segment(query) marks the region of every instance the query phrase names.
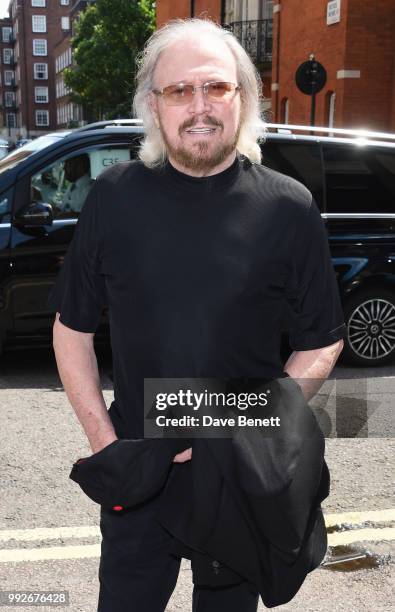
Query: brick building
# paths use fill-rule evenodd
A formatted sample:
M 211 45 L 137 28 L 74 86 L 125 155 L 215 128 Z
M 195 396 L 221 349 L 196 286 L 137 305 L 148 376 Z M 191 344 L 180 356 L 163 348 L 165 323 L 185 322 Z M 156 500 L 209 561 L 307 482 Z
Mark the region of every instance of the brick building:
M 11 0 L 9 7 L 9 12 L 12 24 L 14 41 L 13 52 L 15 83 L 15 118 L 14 137 L 33 137 L 57 129 L 56 116 L 55 92 L 54 48 L 62 38 L 69 33 L 69 0 Z
M 11 0 L 9 6 L 9 18 L 0 20 L 1 72 L 0 81 L 2 108 L 2 124 L 1 135 L 13 141 L 21 137 L 35 137 L 60 128 L 83 124 L 81 108 L 70 100 L 62 72 L 72 61 L 70 42 L 73 23 L 79 13 L 87 5 L 87 0 Z
M 76 127 L 84 124 L 83 108 L 70 100 L 69 92 L 65 84 L 64 73 L 64 69 L 72 64 L 72 60 L 71 37 L 73 36 L 75 24 L 78 19 L 80 14 L 92 0 L 70 0 L 69 19 L 70 29 L 54 48 L 55 74 L 56 117 L 57 125 L 59 128 Z
M 327 81 L 322 91 L 317 95 L 315 125 L 360 128 L 388 131 L 395 131 L 395 0 L 377 0 L 373 2 L 362 2 L 358 0 L 309 0 L 297 1 L 283 0 L 274 4 L 273 25 L 272 108 L 276 121 L 300 124 L 309 124 L 311 97 L 302 93 L 295 86 L 295 73 L 298 66 L 309 58 L 310 52 L 325 67 L 327 75 Z
M 12 129 L 16 126 L 15 86 L 13 38 L 12 20 L 8 18 L 4 18 L 0 20 L 0 64 L 2 68 L 0 75 L 1 107 L 1 118 L 3 126 L 10 126 L 3 134 L 3 137 L 10 137 Z
M 266 121 L 310 125 L 311 96 L 301 92 L 295 82 L 296 69 L 312 55 L 325 67 L 327 78 L 325 86 L 316 96 L 315 125 L 334 127 L 357 127 L 395 132 L 395 0 L 377 0 L 373 2 L 362 2 L 358 0 L 259 0 L 202 0 L 198 1 L 178 0 L 157 0 L 157 27 L 172 18 L 195 16 L 209 18 L 231 28 L 259 68 L 263 82 L 263 95 L 266 99 Z

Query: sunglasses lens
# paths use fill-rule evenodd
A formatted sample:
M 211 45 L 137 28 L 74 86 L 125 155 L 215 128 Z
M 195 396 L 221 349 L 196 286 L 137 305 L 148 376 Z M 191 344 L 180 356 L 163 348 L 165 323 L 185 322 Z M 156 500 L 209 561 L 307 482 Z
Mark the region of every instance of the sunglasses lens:
M 228 93 L 232 91 L 232 84 L 225 82 L 217 82 L 213 83 L 210 83 L 208 87 L 208 94 L 210 98 L 216 99 L 220 99 L 224 97 Z
M 186 84 L 184 85 L 176 85 L 165 88 L 163 92 L 166 102 L 173 105 L 181 104 L 185 104 L 190 102 L 193 96 L 193 86 Z

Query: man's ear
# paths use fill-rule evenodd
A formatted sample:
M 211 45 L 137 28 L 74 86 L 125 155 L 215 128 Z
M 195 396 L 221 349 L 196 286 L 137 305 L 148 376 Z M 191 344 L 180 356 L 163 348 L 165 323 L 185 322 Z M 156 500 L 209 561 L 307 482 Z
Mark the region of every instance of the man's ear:
M 157 99 L 155 95 L 151 92 L 149 92 L 148 97 L 148 104 L 151 111 L 152 116 L 156 126 L 159 130 L 160 126 L 158 116 L 157 103 Z

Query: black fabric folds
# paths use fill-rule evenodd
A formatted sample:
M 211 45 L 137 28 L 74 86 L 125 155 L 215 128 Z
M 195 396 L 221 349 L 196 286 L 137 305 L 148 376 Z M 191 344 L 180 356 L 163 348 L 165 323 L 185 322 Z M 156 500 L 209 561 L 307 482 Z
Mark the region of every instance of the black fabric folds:
M 232 438 L 158 439 L 119 439 L 92 456 L 80 459 L 74 463 L 70 476 L 92 500 L 108 509 L 132 507 L 161 492 L 157 521 L 174 536 L 174 553 L 191 559 L 194 584 L 216 586 L 248 580 L 257 588 L 265 605 L 271 607 L 286 603 L 296 594 L 308 573 L 319 565 L 326 552 L 327 538 L 320 502 L 329 495 L 329 472 L 324 459 L 324 437 L 299 385 L 289 376 L 272 381 L 273 401 L 270 412 L 280 417 L 283 427 L 271 436 L 263 428 L 249 427 L 238 428 Z M 173 464 L 173 456 L 192 445 L 192 461 Z

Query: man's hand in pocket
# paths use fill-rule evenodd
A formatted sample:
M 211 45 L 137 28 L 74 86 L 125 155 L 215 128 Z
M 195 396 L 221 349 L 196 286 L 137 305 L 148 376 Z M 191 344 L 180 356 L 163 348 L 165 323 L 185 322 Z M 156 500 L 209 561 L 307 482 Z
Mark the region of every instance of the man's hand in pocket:
M 178 454 L 174 457 L 173 462 L 180 463 L 190 460 L 192 456 L 192 449 L 191 447 L 187 449 Z

